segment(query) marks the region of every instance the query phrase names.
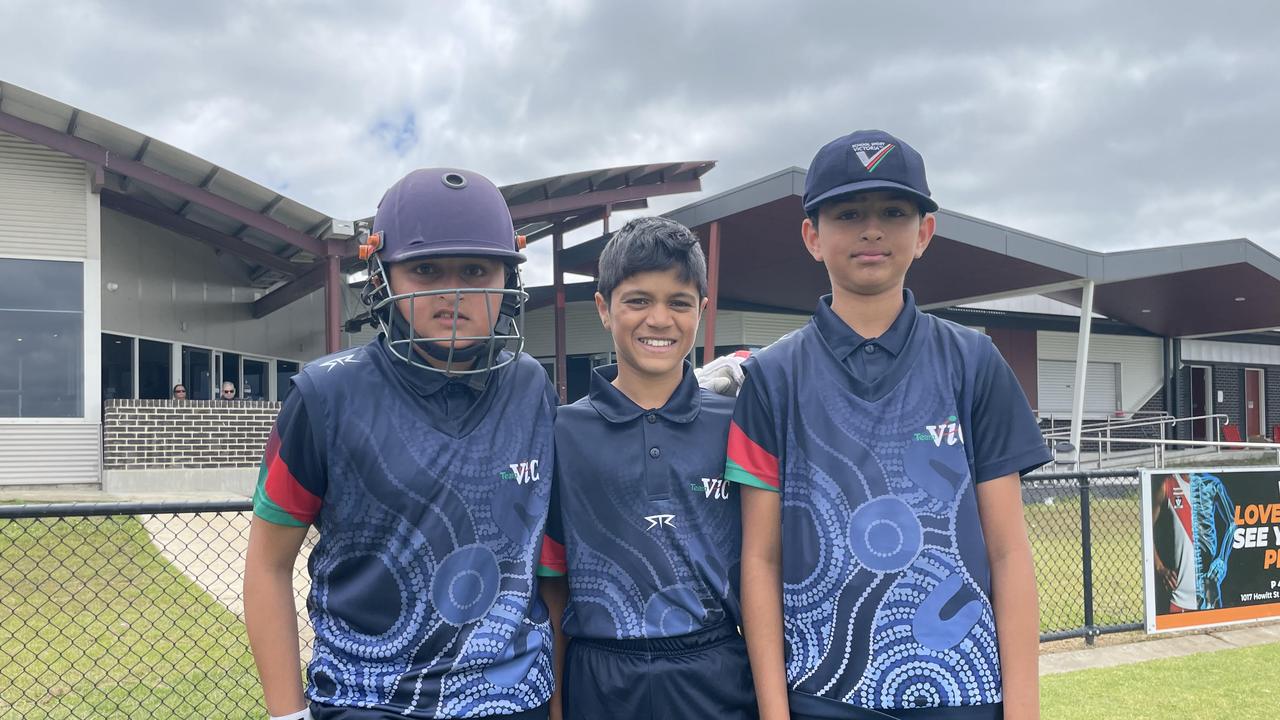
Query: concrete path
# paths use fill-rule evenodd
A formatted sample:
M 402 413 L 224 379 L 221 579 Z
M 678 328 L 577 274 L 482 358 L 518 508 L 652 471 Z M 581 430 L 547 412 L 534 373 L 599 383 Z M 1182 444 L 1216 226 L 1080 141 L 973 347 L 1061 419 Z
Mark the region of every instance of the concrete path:
M 1158 638 L 1084 649 L 1044 654 L 1040 655 L 1040 676 L 1090 669 L 1102 668 L 1160 659 L 1180 657 L 1195 654 L 1272 643 L 1280 643 L 1280 624 L 1272 623 L 1264 625 L 1233 626 L 1210 632 Z

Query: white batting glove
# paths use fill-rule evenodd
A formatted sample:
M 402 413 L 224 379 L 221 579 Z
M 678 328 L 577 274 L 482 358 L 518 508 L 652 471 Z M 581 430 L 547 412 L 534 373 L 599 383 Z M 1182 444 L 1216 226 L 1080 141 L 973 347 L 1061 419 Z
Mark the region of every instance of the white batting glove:
M 308 707 L 301 710 L 279 716 L 269 716 L 269 720 L 313 720 L 313 715 Z
M 742 350 L 725 356 L 718 357 L 701 368 L 695 369 L 695 375 L 700 386 L 721 395 L 736 397 L 740 390 L 744 379 L 744 374 L 740 365 L 750 356 L 749 351 Z

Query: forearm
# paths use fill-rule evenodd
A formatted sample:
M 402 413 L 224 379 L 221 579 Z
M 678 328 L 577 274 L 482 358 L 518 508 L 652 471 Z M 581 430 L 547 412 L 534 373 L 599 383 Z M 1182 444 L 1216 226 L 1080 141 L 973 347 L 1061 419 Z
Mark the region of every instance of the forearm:
M 761 720 L 786 720 L 789 716 L 783 648 L 784 644 L 779 563 L 765 559 L 754 559 L 743 558 L 742 569 L 743 634 L 746 640 Z
M 268 714 L 279 715 L 298 710 L 306 706 L 300 670 L 299 636 L 292 580 L 292 568 L 272 567 L 250 562 L 246 564 L 245 591 L 245 621 L 248 637 L 261 681 Z
M 1037 720 L 1040 716 L 1038 672 L 1039 634 L 1039 610 L 1033 563 L 1029 545 L 992 560 L 993 599 L 1003 682 L 1004 716 L 1007 720 Z
M 563 613 L 566 606 L 568 593 L 567 582 L 564 578 L 545 578 L 540 578 L 540 594 L 548 608 L 553 634 L 553 661 L 555 684 L 550 703 L 550 720 L 558 720 L 562 717 L 563 675 L 564 662 L 567 646 L 567 638 L 564 634 L 562 626 Z

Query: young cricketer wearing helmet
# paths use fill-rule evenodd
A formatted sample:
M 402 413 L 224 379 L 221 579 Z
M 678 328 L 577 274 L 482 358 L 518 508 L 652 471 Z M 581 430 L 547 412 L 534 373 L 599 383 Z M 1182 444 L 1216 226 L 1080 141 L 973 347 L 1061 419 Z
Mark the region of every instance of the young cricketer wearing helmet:
M 382 331 L 374 342 L 311 362 L 297 377 L 269 438 L 255 500 L 245 580 L 246 622 L 269 713 L 274 717 L 357 720 L 494 717 L 545 718 L 553 686 L 549 613 L 536 591 L 535 571 L 550 500 L 555 397 L 545 372 L 535 360 L 504 344 L 521 340 L 514 322 L 524 299 L 516 266 L 522 261 L 505 200 L 492 182 L 463 170 L 429 169 L 412 172 L 385 193 L 362 251 L 371 272 L 365 296 Z M 303 697 L 291 569 L 310 524 L 320 532 L 308 564 L 312 582 L 307 608 L 316 634 Z
M 908 268 L 927 248 L 934 233 L 936 204 L 930 197 L 921 156 L 906 144 L 882 131 L 859 131 L 831 142 L 817 153 L 806 177 L 802 233 L 807 250 L 827 268 L 833 294 L 822 298 L 810 323 L 744 362 L 746 376 L 729 434 L 727 478 L 741 485 L 743 522 L 742 574 L 744 626 L 762 718 L 908 718 L 1021 719 L 1038 717 L 1037 665 L 1038 617 L 1031 555 L 1023 519 L 1019 476 L 1050 459 L 1035 419 L 1011 371 L 986 335 L 920 312 L 904 282 Z
M 628 223 L 613 236 L 602 253 L 596 304 L 601 322 L 612 335 L 618 364 L 593 369 L 588 396 L 559 410 L 556 422 L 556 497 L 548 524 L 548 569 L 567 573 L 568 599 L 562 627 L 570 637 L 561 688 L 566 719 L 710 718 L 733 720 L 756 717 L 744 642 L 738 630 L 737 585 L 740 529 L 737 493 L 723 479 L 726 441 L 734 400 L 700 388 L 687 357 L 694 343 L 707 292 L 706 263 L 696 237 L 686 227 L 664 218 L 640 218 Z

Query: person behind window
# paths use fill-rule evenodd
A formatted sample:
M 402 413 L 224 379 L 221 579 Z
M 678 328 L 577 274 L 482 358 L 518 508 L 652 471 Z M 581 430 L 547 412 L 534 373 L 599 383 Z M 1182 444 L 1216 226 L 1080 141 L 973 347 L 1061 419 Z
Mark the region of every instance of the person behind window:
M 229 381 L 224 381 L 221 386 L 221 392 L 220 399 L 226 401 L 236 400 L 236 389 L 234 384 Z
M 183 383 L 179 383 L 174 385 L 172 392 L 173 399 L 178 400 L 187 400 L 187 391 Z

